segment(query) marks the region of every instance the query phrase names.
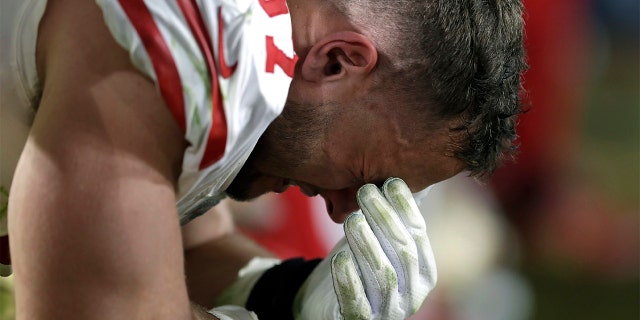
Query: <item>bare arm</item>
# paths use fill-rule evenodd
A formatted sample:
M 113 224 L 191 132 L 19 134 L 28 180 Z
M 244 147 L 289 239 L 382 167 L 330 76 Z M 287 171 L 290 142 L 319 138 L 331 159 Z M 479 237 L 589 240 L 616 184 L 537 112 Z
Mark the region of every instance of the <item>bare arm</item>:
M 185 255 L 188 289 L 190 298 L 195 302 L 208 308 L 213 307 L 218 294 L 232 283 L 237 277 L 238 271 L 248 263 L 255 256 L 272 257 L 272 254 L 236 230 L 234 224 L 228 204 L 226 200 L 202 216 L 183 227 L 183 238 L 185 249 Z
M 194 317 L 188 298 L 184 276 L 182 243 L 175 205 L 175 184 L 183 147 L 182 134 L 168 112 L 152 83 L 135 71 L 129 63 L 126 53 L 117 46 L 105 29 L 99 11 L 92 1 L 50 1 L 42 23 L 38 46 L 38 64 L 44 79 L 44 93 L 33 129 L 19 164 L 10 196 L 9 224 L 16 285 L 17 319 L 190 319 Z

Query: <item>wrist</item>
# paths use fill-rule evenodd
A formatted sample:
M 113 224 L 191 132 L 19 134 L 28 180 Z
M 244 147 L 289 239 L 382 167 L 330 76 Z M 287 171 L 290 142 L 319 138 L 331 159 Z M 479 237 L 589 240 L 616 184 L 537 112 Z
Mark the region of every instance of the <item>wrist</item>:
M 265 271 L 252 289 L 246 305 L 248 309 L 254 311 L 258 315 L 261 320 L 277 319 L 280 320 L 293 319 L 293 306 L 294 300 L 301 286 L 316 267 L 322 259 L 318 259 L 306 261 L 301 258 L 287 260 Z
M 238 272 L 238 276 L 234 282 L 221 293 L 216 301 L 216 305 L 229 305 L 246 306 L 250 293 L 258 281 L 266 271 L 282 262 L 280 259 L 259 257 L 254 257 Z

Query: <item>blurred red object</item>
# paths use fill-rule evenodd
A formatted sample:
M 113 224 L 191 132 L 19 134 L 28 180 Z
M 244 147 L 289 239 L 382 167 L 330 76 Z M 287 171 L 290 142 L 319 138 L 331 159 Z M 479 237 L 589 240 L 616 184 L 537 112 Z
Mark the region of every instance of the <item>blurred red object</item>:
M 278 195 L 274 198 L 277 203 L 277 214 L 270 219 L 278 219 L 277 223 L 268 228 L 240 228 L 243 232 L 280 258 L 284 259 L 296 257 L 303 257 L 306 259 L 323 258 L 329 253 L 330 249 L 326 247 L 322 238 L 321 230 L 314 224 L 314 220 L 312 215 L 316 213 L 313 208 L 313 199 L 302 194 L 298 188 L 290 188 L 285 192 Z
M 523 211 L 544 200 L 547 187 L 564 179 L 571 174 L 579 143 L 580 125 L 585 102 L 588 75 L 589 33 L 589 6 L 587 1 L 579 0 L 525 0 L 525 28 L 526 32 L 525 45 L 527 50 L 529 69 L 524 76 L 524 83 L 528 112 L 520 117 L 518 129 L 520 149 L 516 161 L 507 163 L 495 173 L 492 183 L 498 198 L 511 218 L 518 226 L 523 227 L 527 224 Z

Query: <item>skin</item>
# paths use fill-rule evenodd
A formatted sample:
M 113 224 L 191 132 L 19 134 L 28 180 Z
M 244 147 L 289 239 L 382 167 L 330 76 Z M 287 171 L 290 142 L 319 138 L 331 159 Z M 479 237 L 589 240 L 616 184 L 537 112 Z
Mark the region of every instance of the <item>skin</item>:
M 355 193 L 359 187 L 366 183 L 380 184 L 388 177 L 399 177 L 405 180 L 414 193 L 434 183 L 450 177 L 461 171 L 464 164 L 448 154 L 447 148 L 451 140 L 448 122 L 444 122 L 431 132 L 418 134 L 409 123 L 416 121 L 412 114 L 396 114 L 393 104 L 362 105 L 369 93 L 378 56 L 374 44 L 355 27 L 342 20 L 337 23 L 328 23 L 323 17 L 341 16 L 334 8 L 309 1 L 300 3 L 289 1 L 294 30 L 294 46 L 297 53 L 307 53 L 297 67 L 289 93 L 287 109 L 292 103 L 317 106 L 322 109 L 330 123 L 321 136 L 303 140 L 291 149 L 274 154 L 280 140 L 273 130 L 281 130 L 278 123 L 284 121 L 282 117 L 277 118 L 266 131 L 254 153 L 239 175 L 243 184 L 241 200 L 247 200 L 268 192 L 282 192 L 290 185 L 296 185 L 308 196 L 321 195 L 325 200 L 328 213 L 335 222 L 342 223 L 349 214 L 358 209 Z M 309 159 L 300 164 L 290 159 L 302 154 L 309 155 Z M 305 32 L 296 32 L 295 25 L 306 24 Z M 317 6 L 321 9 L 310 10 L 311 6 Z
M 50 0 L 40 25 L 36 56 L 39 76 L 43 83 L 43 95 L 33 127 L 16 171 L 9 200 L 9 230 L 14 271 L 17 319 L 189 319 L 210 317 L 190 305 L 192 299 L 209 305 L 210 296 L 230 281 L 251 256 L 267 254 L 234 235 L 232 225 L 207 234 L 207 228 L 180 229 L 176 209 L 176 190 L 185 144 L 182 134 L 152 82 L 131 65 L 128 54 L 113 39 L 103 23 L 100 9 L 90 0 Z M 461 166 L 445 154 L 446 131 L 436 131 L 417 139 L 403 129 L 408 118 L 389 116 L 392 111 L 380 107 L 348 108 L 366 97 L 377 58 L 374 45 L 331 9 L 313 1 L 290 1 L 295 47 L 301 58 L 290 91 L 290 102 L 326 105 L 333 122 L 317 140 L 303 142 L 311 147 L 309 160 L 292 168 L 276 154 L 264 162 L 260 156 L 246 166 L 250 178 L 244 187 L 251 198 L 270 191 L 282 191 L 288 184 L 297 184 L 308 195 L 320 194 L 326 199 L 333 219 L 339 221 L 356 208 L 354 191 L 365 182 L 380 182 L 389 176 L 400 176 L 416 191 L 458 172 Z M 221 220 L 202 218 L 193 223 L 214 225 Z M 267 132 L 262 143 L 267 146 L 276 143 Z M 193 267 L 203 262 L 211 264 L 208 268 Z M 374 134 L 361 128 L 376 128 Z M 208 272 L 207 279 L 196 277 Z
M 41 23 L 37 46 L 37 62 L 43 85 L 43 95 L 33 127 L 16 171 L 9 202 L 9 230 L 15 278 L 16 319 L 193 319 L 186 287 L 181 232 L 175 207 L 175 186 L 184 146 L 181 132 L 151 82 L 134 69 L 126 53 L 115 43 L 102 21 L 99 9 L 93 2 L 51 0 Z

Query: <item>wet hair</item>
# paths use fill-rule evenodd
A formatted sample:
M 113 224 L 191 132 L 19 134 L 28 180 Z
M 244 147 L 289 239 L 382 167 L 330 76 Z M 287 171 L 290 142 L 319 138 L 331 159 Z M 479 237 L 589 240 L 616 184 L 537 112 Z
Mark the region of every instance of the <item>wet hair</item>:
M 493 172 L 505 158 L 511 157 L 517 148 L 515 128 L 518 116 L 523 112 L 521 75 L 527 69 L 523 41 L 523 8 L 521 0 L 332 0 L 337 8 L 345 13 L 351 21 L 373 40 L 379 52 L 378 78 L 379 98 L 400 100 L 410 107 L 410 111 L 424 116 L 425 128 L 433 127 L 435 121 L 457 120 L 450 130 L 452 139 L 449 148 L 454 156 L 464 161 L 466 168 L 473 176 L 484 177 Z

